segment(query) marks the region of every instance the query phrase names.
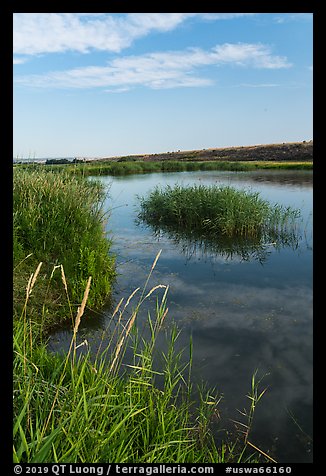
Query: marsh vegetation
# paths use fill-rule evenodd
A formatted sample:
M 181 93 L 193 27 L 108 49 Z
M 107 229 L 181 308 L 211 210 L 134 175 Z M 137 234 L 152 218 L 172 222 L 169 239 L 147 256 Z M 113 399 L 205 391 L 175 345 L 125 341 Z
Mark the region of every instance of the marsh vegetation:
M 244 257 L 255 254 L 262 259 L 264 247 L 267 243 L 290 244 L 295 244 L 296 240 L 295 228 L 297 219 L 300 215 L 300 211 L 293 208 L 270 203 L 262 198 L 258 192 L 239 190 L 229 186 L 211 186 L 197 185 L 184 187 L 177 184 L 173 186 L 168 185 L 164 188 L 157 187 L 148 193 L 147 197 L 140 197 L 140 211 L 137 218 L 153 228 L 156 234 L 164 232 L 175 240 L 192 242 L 206 248 L 228 254 L 237 253 Z
M 93 276 L 93 283 L 89 295 L 88 302 L 91 307 L 100 308 L 110 295 L 115 274 L 114 259 L 110 254 L 110 239 L 104 232 L 104 222 L 107 218 L 107 214 L 103 212 L 102 204 L 105 194 L 101 185 L 94 181 L 87 181 L 80 177 L 76 177 L 63 172 L 59 174 L 43 171 L 42 169 L 34 170 L 15 169 L 13 187 L 13 239 L 15 284 L 20 298 L 16 302 L 24 301 L 19 289 L 24 287 L 22 279 L 26 279 L 39 262 L 43 261 L 42 275 L 51 274 L 53 267 L 62 265 L 71 284 L 71 297 L 73 302 L 80 302 L 89 276 Z M 50 303 L 63 298 L 62 311 L 62 318 L 66 320 L 65 313 L 66 302 L 61 289 L 57 285 L 58 279 L 56 275 L 52 275 L 51 286 L 45 285 L 39 297 L 43 294 Z M 58 308 L 55 317 L 48 311 L 49 316 L 45 324 L 56 324 L 58 319 Z
M 64 171 L 73 175 L 92 176 L 108 176 L 106 175 L 119 176 L 163 172 L 178 172 L 227 170 L 228 171 L 236 171 L 269 170 L 312 170 L 313 166 L 311 161 L 234 161 L 215 160 L 203 161 L 190 161 L 171 160 L 157 161 L 135 160 L 128 157 L 126 159 L 117 161 L 111 160 L 92 161 L 81 163 L 74 163 L 62 164 L 59 162 L 55 164 L 16 164 L 14 168 L 25 168 L 31 170 L 42 170 L 58 173 Z
M 200 408 L 192 408 L 190 379 L 191 361 L 185 368 L 179 364 L 179 357 L 174 348 L 178 333 L 175 328 L 170 335 L 166 352 L 161 355 L 163 365 L 159 371 L 153 368 L 153 356 L 157 334 L 166 315 L 166 292 L 157 307 L 154 320 L 148 319 L 152 338 L 146 341 L 139 338 L 135 324 L 139 307 L 146 298 L 145 289 L 129 318 L 125 318 L 124 313 L 133 296 L 126 302 L 120 302 L 112 314 L 113 330 L 110 344 L 94 358 L 90 353 L 85 342 L 78 343 L 78 329 L 85 310 L 91 284 L 89 278 L 82 301 L 75 316 L 71 311 L 73 334 L 67 356 L 49 354 L 43 338 L 30 313 L 30 309 L 33 305 L 30 296 L 37 287 L 41 266 L 37 267 L 28 284 L 22 314 L 14 321 L 14 462 L 96 463 L 113 461 L 120 462 L 191 462 L 218 461 L 225 457 L 217 451 L 209 427 L 219 401 L 210 394 L 202 395 Z M 133 348 L 133 360 L 122 367 L 122 359 L 128 345 Z M 63 268 L 59 272 L 68 303 L 71 298 Z M 163 387 L 160 391 L 154 382 L 158 375 L 163 379 Z M 84 345 L 86 352 L 78 353 Z M 156 289 L 147 290 L 147 295 Z
M 180 331 L 174 324 L 165 331 L 162 327 L 168 318 L 168 285 L 148 286 L 159 256 L 154 260 L 144 287 L 136 289 L 127 299 L 121 298 L 110 311 L 110 340 L 102 344 L 95 356 L 80 334 L 80 325 L 90 310 L 98 310 L 110 299 L 116 272 L 110 237 L 105 232 L 106 221 L 111 217 L 103 207 L 106 194 L 103 185 L 95 180 L 88 180 L 71 170 L 83 170 L 82 176 L 87 174 L 82 163 L 75 166 L 14 167 L 14 229 L 14 462 L 91 462 L 96 463 L 112 461 L 144 463 L 167 462 L 184 463 L 271 461 L 271 457 L 251 443 L 253 410 L 263 395 L 260 379 L 254 373 L 248 393 L 249 408 L 239 418 L 242 431 L 217 442 L 211 427 L 219 424 L 220 395 L 212 389 L 196 391 L 199 396 L 195 401 L 192 380 L 193 349 L 191 340 L 183 352 L 178 345 Z M 202 207 L 192 213 L 191 223 L 173 221 L 173 227 L 202 235 L 229 234 L 255 241 L 257 236 L 283 231 L 294 216 L 280 208 L 272 210 L 253 193 L 250 197 L 251 208 L 247 209 L 247 218 L 237 232 L 232 229 L 231 210 L 227 220 L 216 221 L 217 205 L 212 216 L 207 213 L 215 200 L 209 187 L 198 187 L 199 197 L 186 198 L 181 189 L 173 191 L 180 194 L 178 199 L 167 194 L 163 197 L 167 207 L 180 217 L 184 212 L 175 205 L 178 201 Z M 72 336 L 66 355 L 50 353 L 47 346 L 50 328 L 62 322 L 70 322 Z M 147 317 L 147 339 L 139 332 L 138 315 L 148 299 L 157 296 L 156 303 Z M 253 233 L 253 225 L 248 222 L 260 204 L 260 230 Z M 232 213 L 237 213 L 244 196 L 238 197 L 231 188 L 223 191 L 236 202 Z M 158 334 L 166 331 L 165 347 L 157 347 Z M 156 204 L 148 217 L 159 207 L 163 212 L 163 203 L 157 191 Z M 167 209 L 166 216 L 168 228 L 172 219 Z M 268 216 L 269 229 L 264 220 Z M 195 217 L 206 217 L 196 222 Z M 146 213 L 145 200 L 142 212 Z

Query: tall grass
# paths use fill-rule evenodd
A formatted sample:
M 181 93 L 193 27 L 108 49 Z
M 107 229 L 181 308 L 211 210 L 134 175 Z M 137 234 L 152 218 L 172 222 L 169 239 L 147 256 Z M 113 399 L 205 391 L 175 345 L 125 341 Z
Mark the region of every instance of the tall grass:
M 32 170 L 14 169 L 13 196 L 13 211 L 14 264 L 17 287 L 21 288 L 20 277 L 25 276 L 38 261 L 44 261 L 43 272 L 50 274 L 53 267 L 63 265 L 66 274 L 72 286 L 71 298 L 73 303 L 80 301 L 89 275 L 93 276 L 93 284 L 88 301 L 90 306 L 100 307 L 110 294 L 113 280 L 115 275 L 114 266 L 114 258 L 109 255 L 110 243 L 104 232 L 104 224 L 106 217 L 101 206 L 105 196 L 101 183 L 94 181 L 87 181 L 81 177 L 76 177 L 63 172 L 59 174 L 45 171 L 41 169 Z M 23 297 L 16 294 L 16 302 L 22 301 Z M 54 275 L 53 282 L 58 279 Z
M 14 345 L 14 407 L 15 411 L 14 440 L 14 462 L 149 462 L 193 462 L 218 459 L 209 431 L 204 431 L 205 446 L 199 443 L 196 419 L 192 417 L 188 383 L 176 362 L 173 349 L 177 338 L 177 330 L 172 330 L 168 351 L 163 354 L 166 364 L 162 371 L 154 370 L 152 356 L 157 334 L 166 315 L 166 292 L 163 296 L 157 310 L 155 323 L 150 320 L 151 340 L 141 342 L 132 331 L 139 308 L 144 299 L 156 289 L 151 289 L 138 303 L 128 319 L 124 319 L 124 312 L 131 303 L 133 296 L 123 305 L 121 301 L 111 317 L 118 318 L 115 327 L 115 337 L 101 354 L 92 359 L 89 350 L 77 356 L 77 342 L 78 330 L 84 306 L 80 306 L 75 320 L 70 348 L 65 358 L 47 354 L 45 347 L 34 346 L 32 322 L 25 323 L 28 312 L 16 323 Z M 133 359 L 128 365 L 122 366 L 123 355 L 128 344 L 134 346 Z M 156 389 L 155 378 L 158 374 L 164 378 L 163 390 Z M 89 289 L 87 286 L 83 302 L 87 297 Z M 30 291 L 26 292 L 27 305 Z
M 187 233 L 191 236 L 195 234 L 208 237 L 220 236 L 229 237 L 274 237 L 283 232 L 288 226 L 293 225 L 299 211 L 277 205 L 272 205 L 267 201 L 262 199 L 258 192 L 239 190 L 229 186 L 218 187 L 214 186 L 196 186 L 183 187 L 179 185 L 171 186 L 167 185 L 164 189 L 157 187 L 149 193 L 148 197 L 140 197 L 140 207 L 139 218 L 149 224 L 158 227 L 164 227 L 178 232 Z
M 55 173 L 59 173 L 63 171 L 76 175 L 90 176 L 105 175 L 110 175 L 114 176 L 162 172 L 197 171 L 216 171 L 220 170 L 227 171 L 249 171 L 262 169 L 305 170 L 313 170 L 313 162 L 299 161 L 246 161 L 214 160 L 201 161 L 199 160 L 166 160 L 160 161 L 130 160 L 122 160 L 120 161 L 97 161 L 80 164 L 58 164 L 54 165 L 32 164 L 15 164 L 14 169 L 43 169 Z
M 179 331 L 174 327 L 167 337 L 167 348 L 161 351 L 162 367 L 154 365 L 157 337 L 167 316 L 167 286 L 159 285 L 149 290 L 145 286 L 138 301 L 133 305 L 139 289 L 135 291 L 125 303 L 121 300 L 112 314 L 109 345 L 94 356 L 85 343 L 79 343 L 78 331 L 91 286 L 91 279 L 87 284 L 82 301 L 73 320 L 73 328 L 70 346 L 66 356 L 49 354 L 44 344 L 40 344 L 37 335 L 39 330 L 29 315 L 30 297 L 39 277 L 40 265 L 31 276 L 27 287 L 24 311 L 14 325 L 14 401 L 13 456 L 14 462 L 45 463 L 99 463 L 108 462 L 133 463 L 158 463 L 255 462 L 260 460 L 260 450 L 250 451 L 248 438 L 224 442 L 220 448 L 216 447 L 210 425 L 217 415 L 219 398 L 211 392 L 202 393 L 198 404 L 192 402 L 191 373 L 191 348 L 188 362 L 182 363 L 181 354 L 176 348 Z M 137 315 L 146 298 L 164 287 L 163 296 L 157 298 L 157 305 L 154 318 L 148 317 L 150 338 L 145 340 L 137 332 Z M 132 359 L 128 362 L 124 357 L 128 347 L 132 348 Z M 62 281 L 69 299 L 69 291 L 62 271 Z M 132 305 L 132 312 L 126 317 L 126 308 Z M 161 385 L 157 386 L 156 379 L 161 379 Z M 156 259 L 150 273 L 154 270 Z
M 110 245 L 103 232 L 104 216 L 101 206 L 103 191 L 99 184 L 66 174 L 48 171 L 17 168 L 14 174 L 14 347 L 13 371 L 14 397 L 13 457 L 15 462 L 41 463 L 46 462 L 142 462 L 220 462 L 259 461 L 257 450 L 248 452 L 249 443 L 242 439 L 224 443 L 217 449 L 210 426 L 216 417 L 219 398 L 211 392 L 201 393 L 199 404 L 194 404 L 192 397 L 191 370 L 191 345 L 189 359 L 185 364 L 177 348 L 178 330 L 174 327 L 167 337 L 167 346 L 159 354 L 156 344 L 157 337 L 167 316 L 167 286 L 159 285 L 147 290 L 148 282 L 159 256 L 154 261 L 144 288 L 135 290 L 126 302 L 120 301 L 113 312 L 108 328 L 109 342 L 94 355 L 86 342 L 80 342 L 79 328 L 87 306 L 99 307 L 109 292 L 114 274 L 113 259 L 108 253 Z M 51 354 L 47 351 L 45 330 L 62 319 L 71 320 L 72 334 L 69 349 L 65 356 Z M 139 311 L 144 302 L 159 290 L 163 291 L 152 317 L 148 317 L 149 338 L 145 339 L 138 333 L 137 320 Z

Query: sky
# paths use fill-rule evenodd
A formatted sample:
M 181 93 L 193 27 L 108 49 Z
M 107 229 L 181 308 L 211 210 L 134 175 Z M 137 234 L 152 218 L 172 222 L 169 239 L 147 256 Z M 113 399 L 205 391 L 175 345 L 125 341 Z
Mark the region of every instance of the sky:
M 14 71 L 13 100 L 13 158 L 76 157 L 106 157 L 222 147 L 302 141 L 313 138 L 312 104 L 313 56 L 313 15 L 309 13 L 36 13 L 13 13 L 13 64 Z

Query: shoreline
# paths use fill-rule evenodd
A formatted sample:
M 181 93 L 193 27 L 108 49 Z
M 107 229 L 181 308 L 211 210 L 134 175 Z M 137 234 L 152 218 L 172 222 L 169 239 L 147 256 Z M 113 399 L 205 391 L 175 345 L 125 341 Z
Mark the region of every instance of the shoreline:
M 274 144 L 265 144 L 246 146 L 238 146 L 218 148 L 213 148 L 197 150 L 189 150 L 168 152 L 151 154 L 137 154 L 102 158 L 89 160 L 85 158 L 84 162 L 123 161 L 163 161 L 167 160 L 190 161 L 215 161 L 217 160 L 230 161 L 313 161 L 313 141 L 311 141 L 294 142 Z
M 309 162 L 313 160 L 313 140 L 308 141 L 279 143 L 269 144 L 259 144 L 247 146 L 236 146 L 213 148 L 208 148 L 189 150 L 180 150 L 168 152 L 121 155 L 117 156 L 93 157 L 86 156 L 72 157 L 57 157 L 29 158 L 13 159 L 13 164 L 45 163 L 50 160 L 56 163 L 72 163 L 76 162 L 83 163 L 124 162 L 144 161 L 146 162 L 169 161 L 182 161 L 186 162 L 193 161 L 294 161 L 305 161 Z

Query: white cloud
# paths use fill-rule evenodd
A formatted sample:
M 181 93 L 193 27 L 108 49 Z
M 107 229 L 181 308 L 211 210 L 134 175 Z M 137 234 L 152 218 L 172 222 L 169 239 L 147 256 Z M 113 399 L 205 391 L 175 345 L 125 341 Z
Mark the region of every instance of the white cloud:
M 264 88 L 277 87 L 281 85 L 274 83 L 242 83 L 237 87 L 259 88 Z
M 292 66 L 285 57 L 272 55 L 269 47 L 262 44 L 246 44 L 242 43 L 234 44 L 230 44 L 226 43 L 226 44 L 216 46 L 213 53 L 215 61 L 219 63 L 233 63 L 239 65 L 250 65 L 258 68 L 277 69 Z
M 304 21 L 304 22 L 308 21 L 312 21 L 313 17 L 313 13 L 291 13 L 293 14 L 287 13 L 283 13 L 282 16 L 276 16 L 274 19 L 275 22 L 281 24 L 296 21 Z
M 117 88 L 105 89 L 104 92 L 113 93 L 119 93 L 129 91 L 132 89 L 129 87 L 115 87 Z
M 130 44 L 130 36 L 126 34 L 123 24 L 120 18 L 116 18 L 106 15 L 98 15 L 86 16 L 73 13 L 16 13 L 14 17 L 13 45 L 15 54 L 35 55 L 44 53 L 63 52 L 70 50 L 85 53 L 92 49 L 111 51 L 119 51 Z
M 13 59 L 13 64 L 22 64 L 27 62 L 25 61 L 29 60 L 25 57 L 18 57 L 14 56 Z
M 86 53 L 94 49 L 104 51 L 119 52 L 123 49 L 129 47 L 133 41 L 154 31 L 165 32 L 173 29 L 183 22 L 191 18 L 199 18 L 205 20 L 223 20 L 251 14 L 179 13 L 132 13 L 123 15 L 99 13 L 92 14 L 74 13 L 14 13 L 14 27 L 13 36 L 14 54 L 33 55 L 58 52 L 75 51 L 82 53 Z
M 119 57 L 111 61 L 105 66 L 90 66 L 63 71 L 55 71 L 40 75 L 17 76 L 16 83 L 38 87 L 73 88 L 92 88 L 96 87 L 117 88 L 125 88 L 142 85 L 154 89 L 177 87 L 207 86 L 213 83 L 212 79 L 205 77 L 199 77 L 194 75 L 196 68 L 209 65 L 214 66 L 220 66 L 226 64 L 259 68 L 284 68 L 292 66 L 285 57 L 272 55 L 269 47 L 261 44 L 248 44 L 244 43 L 232 44 L 227 43 L 213 47 L 210 51 L 197 48 L 190 48 L 183 51 L 155 52 L 138 56 L 129 56 Z

